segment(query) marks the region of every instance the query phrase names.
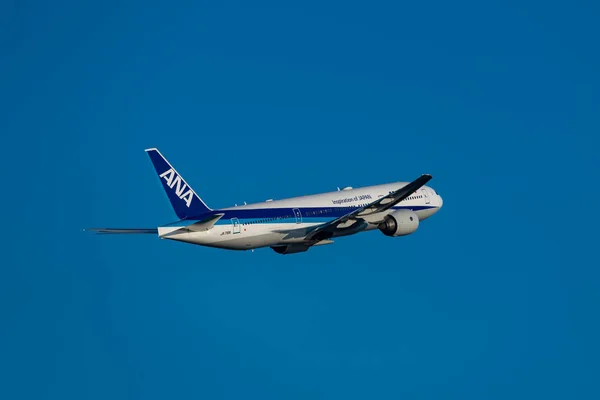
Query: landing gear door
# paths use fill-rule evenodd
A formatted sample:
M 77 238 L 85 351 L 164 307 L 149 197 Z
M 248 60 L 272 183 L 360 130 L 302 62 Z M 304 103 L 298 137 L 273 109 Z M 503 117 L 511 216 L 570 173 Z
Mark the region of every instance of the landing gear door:
M 302 218 L 300 210 L 294 207 L 293 212 L 296 219 L 296 223 L 298 224 L 302 223 Z
M 232 226 L 232 233 L 235 234 L 239 234 L 240 232 L 240 223 L 238 218 L 231 218 Z

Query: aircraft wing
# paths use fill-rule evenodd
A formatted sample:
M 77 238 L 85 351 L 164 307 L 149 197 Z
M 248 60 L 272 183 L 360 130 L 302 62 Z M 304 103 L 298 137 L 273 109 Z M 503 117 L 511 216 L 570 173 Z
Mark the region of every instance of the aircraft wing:
M 88 228 L 87 230 L 94 232 L 97 234 L 158 234 L 158 229 L 154 228 L 95 228 Z
M 349 213 L 315 228 L 306 235 L 306 240 L 312 242 L 319 241 L 331 237 L 331 234 L 337 230 L 345 228 L 349 221 L 358 221 L 369 215 L 382 212 L 392 207 L 408 197 L 427 183 L 433 176 L 424 174 L 412 182 L 399 189 L 388 194 L 362 207 L 357 208 Z

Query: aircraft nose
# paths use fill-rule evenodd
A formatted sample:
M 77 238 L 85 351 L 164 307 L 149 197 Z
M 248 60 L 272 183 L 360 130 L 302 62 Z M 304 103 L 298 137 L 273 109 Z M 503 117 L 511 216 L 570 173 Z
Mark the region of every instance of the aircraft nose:
M 441 208 L 443 205 L 443 200 L 441 196 L 440 195 L 436 196 L 438 197 L 438 208 Z

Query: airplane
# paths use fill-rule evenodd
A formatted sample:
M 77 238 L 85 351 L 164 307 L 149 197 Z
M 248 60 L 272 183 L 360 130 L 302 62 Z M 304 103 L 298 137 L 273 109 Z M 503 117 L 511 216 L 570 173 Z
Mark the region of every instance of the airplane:
M 425 185 L 433 176 L 425 174 L 410 182 L 399 182 L 359 188 L 346 187 L 333 192 L 276 200 L 269 199 L 264 202 L 219 209 L 210 209 L 184 179 L 155 147 L 146 150 L 175 212 L 179 220 L 156 228 L 90 228 L 98 234 L 155 234 L 161 238 L 204 246 L 234 250 L 253 250 L 259 248 L 269 247 L 279 254 L 290 254 L 304 252 L 313 247 L 334 243 L 332 239 L 378 229 L 386 236 L 395 237 L 409 235 L 417 230 L 421 221 L 431 216 L 441 209 L 443 202 L 442 197 L 432 188 Z

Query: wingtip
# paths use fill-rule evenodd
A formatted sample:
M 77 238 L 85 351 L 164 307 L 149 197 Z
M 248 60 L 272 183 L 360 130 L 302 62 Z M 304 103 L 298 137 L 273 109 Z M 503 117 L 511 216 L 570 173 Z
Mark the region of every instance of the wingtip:
M 147 152 L 154 151 L 158 151 L 158 149 L 156 148 L 148 148 L 143 151 Z

